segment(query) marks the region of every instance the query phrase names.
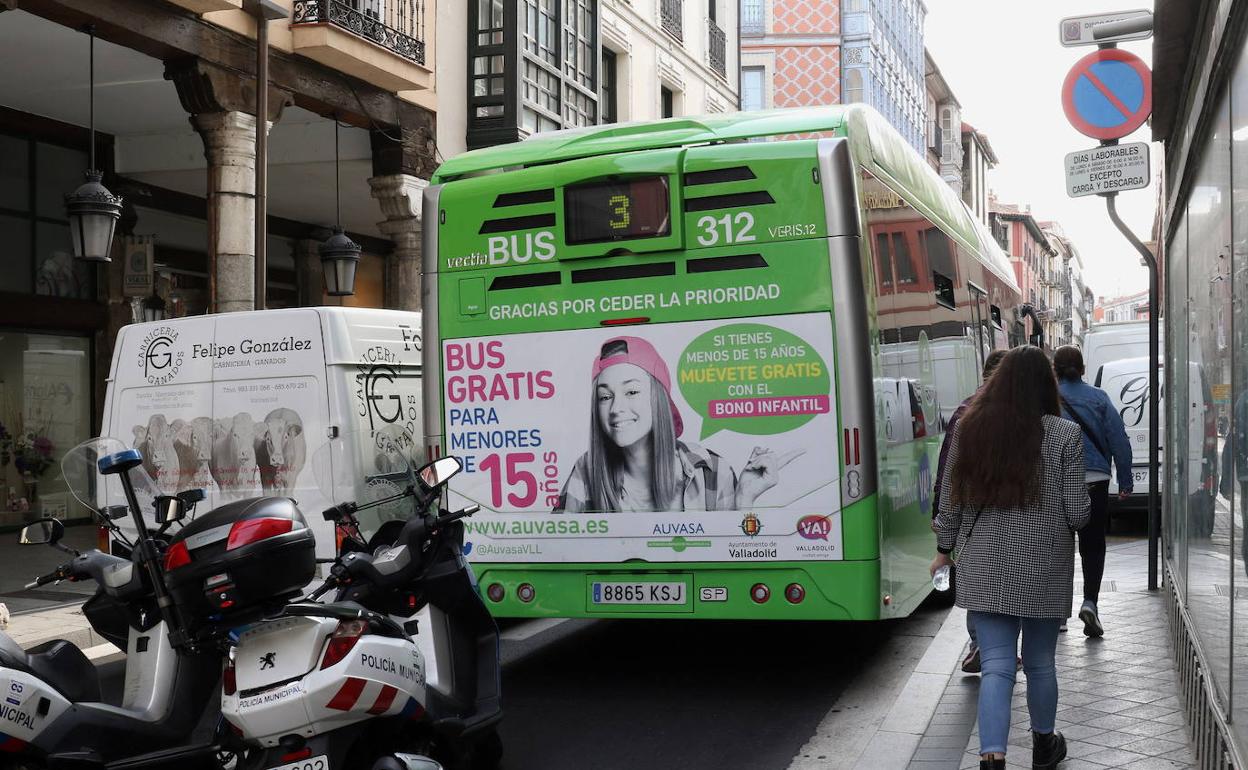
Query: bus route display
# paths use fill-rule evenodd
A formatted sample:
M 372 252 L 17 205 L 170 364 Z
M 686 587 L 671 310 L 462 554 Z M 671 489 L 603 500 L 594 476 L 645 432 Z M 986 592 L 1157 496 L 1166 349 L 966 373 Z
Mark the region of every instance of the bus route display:
M 566 241 L 569 245 L 665 236 L 670 234 L 670 204 L 667 176 L 653 176 L 644 178 L 613 180 L 565 187 L 565 227 Z

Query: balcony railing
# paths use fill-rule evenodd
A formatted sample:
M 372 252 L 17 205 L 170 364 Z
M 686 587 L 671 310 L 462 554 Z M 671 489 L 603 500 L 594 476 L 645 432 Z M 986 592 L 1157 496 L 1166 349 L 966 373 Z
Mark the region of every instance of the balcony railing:
M 662 29 L 676 39 L 683 42 L 683 0 L 660 0 L 660 20 Z
M 725 31 L 718 26 L 715 21 L 708 19 L 708 58 L 711 69 L 722 78 L 726 78 L 727 72 L 726 66 L 727 48 Z
M 293 7 L 292 26 L 330 23 L 385 48 L 417 64 L 425 65 L 424 16 L 424 0 L 294 0 Z

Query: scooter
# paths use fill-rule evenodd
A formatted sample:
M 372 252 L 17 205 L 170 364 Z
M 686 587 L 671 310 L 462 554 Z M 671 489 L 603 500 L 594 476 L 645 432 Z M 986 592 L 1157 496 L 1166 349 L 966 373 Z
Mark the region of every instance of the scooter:
M 462 518 L 476 513 L 476 506 L 452 513 L 434 507 L 446 482 L 463 468 L 458 459 L 448 456 L 423 467 L 399 492 L 368 503 L 343 502 L 322 514 L 345 535 L 327 580 L 304 600 L 288 605 L 281 616 L 242 629 L 225 670 L 221 712 L 245 748 L 244 770 L 397 770 L 432 767 L 430 756 L 452 768 L 495 768 L 503 751 L 495 729 L 500 719 L 498 630 L 478 594 L 471 571 L 462 554 Z M 368 541 L 360 533 L 358 512 L 410 498 L 411 516 L 385 522 Z M 315 601 L 333 590 L 336 600 L 325 604 Z M 391 489 L 405 483 L 390 477 Z
M 61 544 L 63 525 L 55 519 L 44 519 L 26 527 L 20 536 L 23 544 L 49 544 L 73 555 L 72 560 L 29 583 L 27 589 L 65 580 L 93 580 L 98 590 L 82 609 L 96 631 L 127 653 L 124 693 L 120 704 L 103 703 L 98 672 L 78 647 L 59 639 L 25 651 L 5 633 L 0 636 L 0 770 L 154 770 L 158 768 L 219 768 L 217 687 L 220 679 L 221 655 L 217 650 L 192 644 L 169 597 L 160 563 L 160 538 L 169 526 L 183 518 L 203 494 L 160 495 L 142 467 L 140 453 L 113 439 L 93 439 L 68 452 L 61 465 L 77 499 L 96 512 L 97 492 L 119 484 L 128 506 L 108 508 L 100 517 L 119 535 L 113 519 L 129 511 L 137 531 L 129 559 L 92 550 L 81 554 Z M 144 522 L 143 510 L 153 508 L 161 529 L 151 532 Z

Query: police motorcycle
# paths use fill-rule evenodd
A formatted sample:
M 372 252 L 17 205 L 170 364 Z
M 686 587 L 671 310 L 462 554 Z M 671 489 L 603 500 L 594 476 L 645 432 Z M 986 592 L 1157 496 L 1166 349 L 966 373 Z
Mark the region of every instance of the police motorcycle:
M 476 506 L 449 513 L 438 505 L 446 483 L 463 468 L 457 457 L 443 457 L 415 471 L 411 461 L 384 463 L 382 455 L 373 457 L 378 468 L 399 469 L 361 478 L 349 469 L 364 467 L 358 456 L 374 451 L 373 438 L 351 434 L 328 442 L 311 460 L 326 500 L 340 499 L 331 488 L 359 490 L 363 502 L 343 502 L 323 512 L 324 519 L 335 524 L 339 539 L 338 555 L 324 582 L 303 600 L 287 605 L 281 616 L 239 629 L 226 667 L 222 695 L 222 715 L 237 736 L 243 770 L 410 770 L 437 767 L 477 770 L 496 767 L 503 751 L 495 728 L 500 719 L 498 629 L 476 590 L 475 580 L 462 552 L 462 518 L 476 513 Z M 332 592 L 332 602 L 316 601 Z
M 71 560 L 26 585 L 28 589 L 62 581 L 93 580 L 97 591 L 83 606 L 84 615 L 99 634 L 127 653 L 124 694 L 118 703 L 103 703 L 97 670 L 79 648 L 61 639 L 25 651 L 6 634 L 0 636 L 0 770 L 90 770 L 221 767 L 216 738 L 220 722 L 216 692 L 220 681 L 221 655 L 216 649 L 194 645 L 170 597 L 161 563 L 168 528 L 183 518 L 204 495 L 197 490 L 174 495 L 162 494 L 143 467 L 140 453 L 115 439 L 96 438 L 75 447 L 62 459 L 62 471 L 74 497 L 91 511 L 129 551 L 128 558 L 92 550 L 80 553 L 60 543 L 64 528 L 56 519 L 42 519 L 22 529 L 21 544 L 48 544 L 73 556 Z M 135 538 L 129 541 L 115 521 L 128 514 L 133 518 Z

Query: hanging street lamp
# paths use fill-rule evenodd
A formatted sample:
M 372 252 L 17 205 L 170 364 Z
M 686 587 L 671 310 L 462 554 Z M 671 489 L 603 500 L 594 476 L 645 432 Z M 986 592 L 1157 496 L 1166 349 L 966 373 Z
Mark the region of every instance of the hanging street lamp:
M 362 250 L 361 246 L 350 239 L 340 223 L 333 228 L 333 234 L 319 248 L 320 255 L 327 293 L 332 296 L 342 296 L 353 295 L 356 273 Z M 339 127 L 336 115 L 334 115 L 336 221 L 341 222 L 340 195 Z
M 158 295 L 154 287 L 152 294 L 141 301 L 143 320 L 147 322 L 162 321 L 167 319 L 166 301 Z
M 354 284 L 362 247 L 347 236 L 341 226 L 335 226 L 333 233 L 319 248 L 320 255 L 327 293 L 332 296 L 345 296 L 354 294 Z
M 103 173 L 96 169 L 95 160 L 94 103 L 94 28 L 89 25 L 86 29 L 90 39 L 89 70 L 89 113 L 90 157 L 89 168 L 86 172 L 87 181 L 72 193 L 65 196 L 66 211 L 70 226 L 74 258 L 87 261 L 109 262 L 114 231 L 122 209 L 122 198 L 114 195 L 102 184 Z

